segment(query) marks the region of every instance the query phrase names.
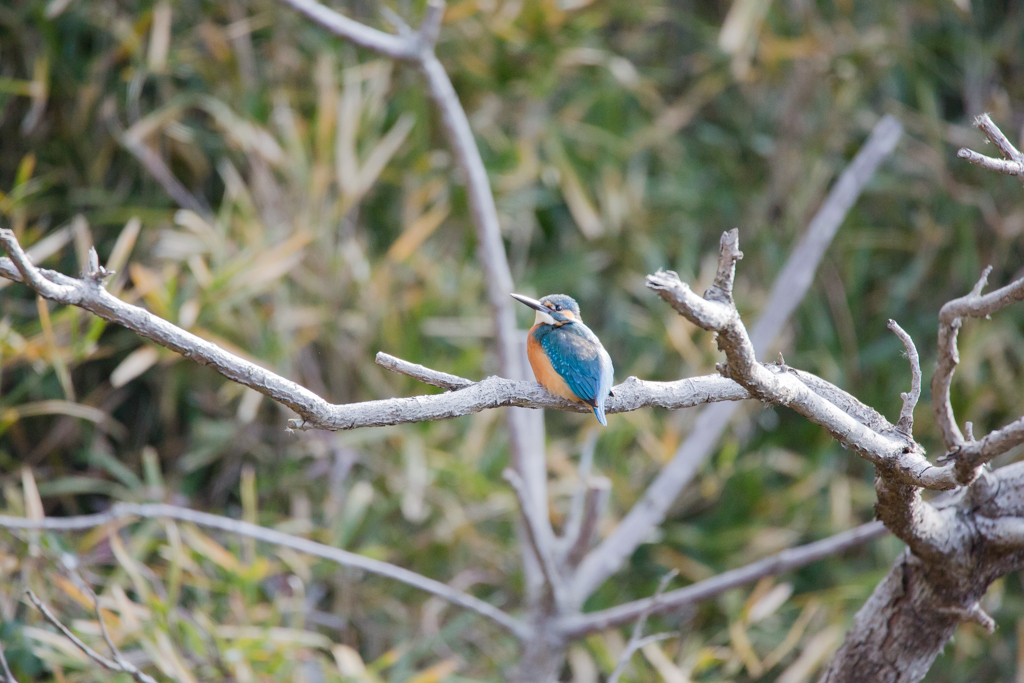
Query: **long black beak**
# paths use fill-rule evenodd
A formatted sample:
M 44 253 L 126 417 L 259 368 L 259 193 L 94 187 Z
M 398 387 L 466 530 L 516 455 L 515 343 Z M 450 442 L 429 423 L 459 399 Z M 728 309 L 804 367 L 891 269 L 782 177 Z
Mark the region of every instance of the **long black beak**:
M 548 310 L 540 301 L 518 294 L 512 293 L 511 296 L 518 301 L 536 310 L 541 311 L 548 312 Z

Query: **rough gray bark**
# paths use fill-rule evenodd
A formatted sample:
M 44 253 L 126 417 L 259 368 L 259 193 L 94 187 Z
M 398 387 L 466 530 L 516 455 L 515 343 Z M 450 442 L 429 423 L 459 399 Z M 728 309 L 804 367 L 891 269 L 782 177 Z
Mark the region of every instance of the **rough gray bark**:
M 953 634 L 960 620 L 955 614 L 935 614 L 936 592 L 924 570 L 924 566 L 909 553 L 904 553 L 876 588 L 869 599 L 858 613 L 853 627 L 834 657 L 832 664 L 820 680 L 824 683 L 860 683 L 867 680 L 876 683 L 893 683 L 919 680 L 926 674 L 935 658 Z M 967 598 L 969 604 L 981 596 L 973 595 Z
M 908 683 L 921 680 L 962 621 L 976 621 L 991 632 L 996 624 L 978 605 L 993 580 L 1024 567 L 1024 464 L 1017 463 L 986 474 L 982 464 L 1024 442 L 1024 417 L 975 441 L 969 422 L 966 438 L 957 424 L 950 400 L 952 376 L 959 359 L 956 336 L 964 317 L 985 317 L 1010 304 L 1024 299 L 1024 278 L 983 296 L 991 268 L 987 269 L 969 294 L 946 304 L 939 313 L 938 358 L 932 382 L 932 411 L 947 449 L 945 468 L 953 467 L 955 480 L 967 485 L 953 493 L 959 500 L 942 510 L 921 500 L 920 489 L 893 481 L 890 470 L 880 466 L 876 475 L 877 515 L 908 547 L 854 618 L 854 624 L 821 679 L 822 683 L 842 683 L 865 680 Z M 1024 158 L 986 114 L 977 118 L 976 124 L 1006 159 L 993 159 L 962 148 L 957 155 L 982 167 L 1018 177 L 1024 176 Z

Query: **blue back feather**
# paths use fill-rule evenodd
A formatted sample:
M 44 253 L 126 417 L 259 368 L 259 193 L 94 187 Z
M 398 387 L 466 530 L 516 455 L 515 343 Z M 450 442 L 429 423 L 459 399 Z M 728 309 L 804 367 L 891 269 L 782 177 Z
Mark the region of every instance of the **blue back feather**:
M 547 325 L 540 325 L 534 333 L 555 370 L 566 382 L 574 394 L 591 405 L 598 420 L 605 426 L 604 404 L 612 384 L 613 370 L 611 359 L 594 333 L 582 322 L 578 321 L 558 327 Z

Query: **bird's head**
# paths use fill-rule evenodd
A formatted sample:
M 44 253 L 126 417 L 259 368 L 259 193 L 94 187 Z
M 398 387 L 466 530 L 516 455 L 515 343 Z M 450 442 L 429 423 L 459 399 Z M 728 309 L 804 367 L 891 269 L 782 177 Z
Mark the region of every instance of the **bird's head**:
M 559 326 L 578 321 L 582 322 L 579 306 L 575 300 L 565 294 L 551 294 L 537 300 L 518 294 L 510 295 L 520 302 L 536 310 L 535 324 L 545 324 Z

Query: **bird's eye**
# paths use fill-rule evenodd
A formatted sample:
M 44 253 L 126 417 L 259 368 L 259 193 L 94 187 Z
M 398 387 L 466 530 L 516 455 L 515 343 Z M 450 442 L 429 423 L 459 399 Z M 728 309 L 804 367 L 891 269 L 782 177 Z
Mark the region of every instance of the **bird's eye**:
M 555 308 L 556 311 L 560 311 L 562 310 L 562 306 L 558 305 L 556 305 Z

